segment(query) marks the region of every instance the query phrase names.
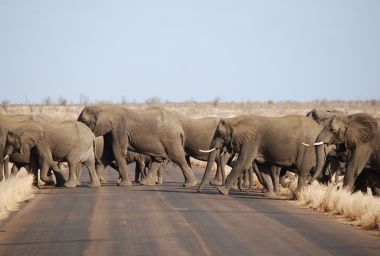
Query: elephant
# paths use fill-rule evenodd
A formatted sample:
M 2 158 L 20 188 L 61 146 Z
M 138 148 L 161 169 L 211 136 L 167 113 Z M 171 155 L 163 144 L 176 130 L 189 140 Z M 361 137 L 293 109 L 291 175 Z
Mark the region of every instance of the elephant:
M 16 129 L 26 124 L 31 121 L 38 121 L 46 123 L 57 123 L 56 119 L 48 116 L 42 115 L 33 115 L 18 114 L 14 115 L 0 115 L 1 134 L 0 135 L 0 152 L 2 157 L 4 150 L 8 131 L 11 130 Z M 12 169 L 12 174 L 16 174 L 19 168 L 24 167 L 35 167 L 35 164 L 30 164 L 29 159 L 25 159 L 24 157 L 20 157 L 16 155 L 11 155 L 5 159 L 1 158 L 0 163 L 0 180 L 4 179 L 2 178 L 8 179 L 10 175 L 9 170 L 9 161 L 14 162 Z M 57 175 L 56 180 L 62 180 L 63 176 L 59 173 L 54 173 Z M 4 169 L 4 175 L 2 174 Z M 36 173 L 39 170 L 35 170 Z
M 90 129 L 82 123 L 75 121 L 65 121 L 54 125 L 31 120 L 29 123 L 19 128 L 8 132 L 5 150 L 5 154 L 8 155 L 17 152 L 27 160 L 30 159 L 31 153 L 37 156 L 39 166 L 41 170 L 41 180 L 45 182 L 49 182 L 48 172 L 49 168 L 53 169 L 54 173 L 60 173 L 57 163 L 59 161 L 67 161 L 69 165 L 69 179 L 63 185 L 67 187 L 76 187 L 77 183 L 77 168 L 78 164 L 83 164 L 88 168 L 90 175 L 89 187 L 100 187 L 100 182 L 95 170 L 94 135 Z
M 117 185 L 124 186 L 131 185 L 128 175 L 126 160 L 126 155 L 129 150 L 154 157 L 156 159 L 170 159 L 180 167 L 185 178 L 184 187 L 194 187 L 197 183 L 194 173 L 186 162 L 184 148 L 185 134 L 180 124 L 173 114 L 165 110 L 159 108 L 133 109 L 121 106 L 94 105 L 92 106 L 86 106 L 79 115 L 78 120 L 88 126 L 95 134 L 95 136 L 104 136 L 106 143 L 110 143 L 121 177 Z M 152 170 L 155 174 L 161 163 L 152 163 Z M 145 179 L 141 181 L 143 185 Z
M 112 150 L 112 146 L 108 143 L 105 144 L 103 136 L 95 137 L 95 141 L 96 167 L 96 171 L 102 183 L 106 183 L 107 182 L 104 176 L 104 170 L 106 166 L 110 166 L 114 169 L 119 172 L 118 167 L 115 161 Z M 142 179 L 147 175 L 145 168 L 150 169 L 154 159 L 150 156 L 131 151 L 128 151 L 126 155 L 126 160 L 127 164 L 135 163 L 135 182 L 139 182 Z M 159 183 L 162 183 L 162 175 L 159 181 Z M 160 174 L 163 172 L 159 169 Z
M 208 152 L 201 149 L 209 146 L 211 142 L 214 132 L 220 119 L 221 118 L 211 117 L 199 118 L 197 119 L 185 117 L 184 115 L 174 112 L 173 113 L 181 125 L 184 132 L 185 143 L 184 141 L 185 158 L 188 164 L 191 168 L 190 157 L 191 157 L 201 161 L 208 161 Z M 215 160 L 217 166 L 217 170 L 215 178 L 209 184 L 216 185 L 222 185 L 225 179 L 225 174 L 224 167 L 230 154 L 225 154 L 222 156 L 218 156 Z M 154 181 L 150 181 L 150 179 L 145 179 L 142 183 L 146 185 L 154 184 Z M 154 175 L 154 172 L 150 172 L 149 177 Z
M 242 171 L 249 169 L 254 161 L 260 164 L 272 165 L 290 168 L 294 169 L 299 175 L 298 184 L 295 192 L 294 197 L 298 197 L 301 188 L 306 184 L 308 176 L 315 164 L 315 149 L 307 146 L 314 142 L 321 129 L 319 125 L 314 121 L 304 116 L 263 117 L 261 116 L 237 116 L 239 117 L 221 119 L 215 132 L 212 142 L 210 146 L 212 151 L 209 156 L 208 164 L 214 162 L 217 150 L 224 146 L 239 154 L 236 164 L 227 178 L 225 185 L 218 187 L 218 191 L 223 195 L 227 195 L 229 190 L 233 183 L 240 175 Z M 208 174 L 206 171 L 198 190 L 199 191 L 205 181 Z
M 185 140 L 184 147 L 186 155 L 186 160 L 191 167 L 190 161 L 190 157 L 202 161 L 208 161 L 209 152 L 202 150 L 210 146 L 215 131 L 220 120 L 221 119 L 216 117 L 192 118 L 188 118 L 181 114 L 176 113 L 176 117 L 180 123 L 185 134 Z M 217 166 L 217 170 L 216 175 L 210 183 L 212 185 L 222 185 L 225 179 L 225 172 L 224 168 L 227 163 L 228 159 L 230 155 L 226 152 L 222 156 L 218 155 L 215 160 Z
M 343 145 L 351 153 L 346 163 L 346 172 L 344 177 L 343 186 L 349 190 L 353 190 L 354 183 L 357 178 L 365 168 L 369 172 L 380 173 L 380 128 L 379 124 L 380 120 L 373 117 L 365 113 L 357 113 L 344 116 L 334 116 L 326 124 L 316 139 L 315 144 L 320 145 L 315 148 L 317 156 L 317 163 L 315 173 L 310 181 L 312 181 L 321 175 L 325 159 L 325 153 L 321 146 L 326 144 L 329 145 L 333 144 L 338 145 Z

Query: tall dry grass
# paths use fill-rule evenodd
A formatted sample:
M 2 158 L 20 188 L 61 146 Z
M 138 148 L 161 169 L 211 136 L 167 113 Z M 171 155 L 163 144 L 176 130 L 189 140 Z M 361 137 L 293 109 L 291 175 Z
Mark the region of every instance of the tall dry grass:
M 350 221 L 353 225 L 361 227 L 365 229 L 374 230 L 380 230 L 380 199 L 376 198 L 371 195 L 358 192 L 351 194 L 351 192 L 345 189 L 337 189 L 338 185 L 331 185 L 327 186 L 321 185 L 315 182 L 312 185 L 304 187 L 300 194 L 298 201 L 298 204 L 309 207 L 320 212 L 341 216 Z
M 16 176 L 14 176 L 9 179 L 4 181 L 4 180 L 0 182 L 0 220 L 5 219 L 9 215 L 10 211 L 14 211 L 18 209 L 20 203 L 33 197 L 34 197 L 34 189 L 32 185 L 34 179 L 33 175 L 23 171 Z

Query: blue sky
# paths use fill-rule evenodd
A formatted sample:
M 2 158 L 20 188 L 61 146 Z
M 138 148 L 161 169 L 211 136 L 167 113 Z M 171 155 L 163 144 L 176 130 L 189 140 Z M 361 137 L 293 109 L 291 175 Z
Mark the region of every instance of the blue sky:
M 55 102 L 60 95 L 75 103 L 80 100 L 80 95 L 88 97 L 92 101 L 102 100 L 119 102 L 123 96 L 129 101 L 142 102 L 149 97 L 158 97 L 163 100 L 178 101 L 188 100 L 207 101 L 219 97 L 225 101 L 264 101 L 268 100 L 281 101 L 287 100 L 304 101 L 320 99 L 362 100 L 369 99 L 380 99 L 380 1 L 354 1 L 348 0 L 308 1 L 304 0 L 294 1 L 278 0 L 258 1 L 250 0 L 242 1 L 204 0 L 174 1 L 80 0 L 33 0 L 0 0 L 0 86 L 2 90 L 0 101 L 6 99 L 14 103 L 40 103 L 47 95 Z

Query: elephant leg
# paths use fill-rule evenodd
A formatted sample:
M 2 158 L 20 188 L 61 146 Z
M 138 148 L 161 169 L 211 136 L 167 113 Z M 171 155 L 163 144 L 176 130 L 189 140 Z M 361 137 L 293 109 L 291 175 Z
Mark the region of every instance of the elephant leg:
M 244 191 L 243 184 L 244 176 L 243 178 L 244 174 L 245 171 L 243 171 L 239 177 L 238 180 L 237 184 L 239 192 L 240 191 Z
M 77 178 L 76 181 L 77 179 L 77 186 L 81 186 L 81 182 L 80 179 L 81 181 L 81 176 L 83 168 L 83 167 L 82 163 L 78 163 L 76 170 L 76 174 Z
M 185 158 L 185 154 L 182 146 L 176 147 L 178 148 L 174 148 L 174 150 L 169 151 L 168 154 L 169 155 L 171 160 L 179 166 L 183 174 L 185 179 L 185 184 L 184 182 L 183 187 L 192 187 L 197 185 L 197 181 L 195 176 L 192 170 L 187 163 Z
M 252 188 L 253 184 L 253 170 L 252 166 L 248 169 L 249 177 L 249 186 L 247 192 L 250 192 Z
M 219 194 L 220 193 L 224 195 L 227 195 L 229 190 L 233 184 L 238 178 L 244 170 L 250 168 L 251 165 L 253 161 L 256 157 L 259 147 L 257 144 L 252 145 L 243 144 L 241 148 L 241 151 L 238 158 L 236 163 L 231 172 L 227 177 L 225 185 L 218 187 Z
M 139 181 L 142 175 L 139 167 L 139 165 L 136 161 L 135 166 L 135 180 L 133 181 L 137 182 Z
M 1 182 L 4 178 L 4 170 L 5 172 L 4 168 L 4 164 L 2 163 L 0 163 L 0 180 Z
M 157 161 L 153 161 L 151 167 L 151 168 L 149 172 L 145 178 L 140 181 L 140 184 L 143 185 L 155 185 L 156 183 L 156 179 L 158 170 L 160 167 L 161 163 Z
M 105 167 L 103 163 L 98 163 L 100 164 L 96 164 L 96 171 L 100 180 L 101 183 L 107 183 L 107 181 L 104 175 Z
M 257 178 L 261 185 L 263 185 L 265 187 L 263 178 L 261 173 L 258 168 L 257 164 L 254 161 L 252 164 L 252 167 L 251 167 L 253 170 Z
M 66 187 L 76 187 L 77 185 L 77 173 L 78 163 L 79 162 L 70 160 L 68 161 L 69 169 L 69 177 L 65 184 L 63 185 Z
M 249 187 L 250 182 L 249 177 L 249 169 L 251 168 L 247 169 L 244 171 L 243 180 L 243 187 L 246 188 L 244 187 Z
M 275 197 L 276 193 L 275 194 L 274 184 L 272 176 L 272 166 L 267 166 L 263 165 L 265 166 L 260 166 L 259 170 L 261 170 L 261 174 L 263 179 L 264 184 L 264 188 L 267 190 L 264 192 L 264 196 L 269 197 Z
M 163 163 L 161 163 L 157 173 L 158 178 L 157 183 L 158 184 L 163 184 L 163 170 L 164 168 Z
M 275 193 L 279 193 L 280 191 L 280 184 L 279 179 L 281 178 L 279 178 L 281 170 L 281 167 L 273 166 L 271 168 L 271 174 L 273 183 L 274 191 Z
M 138 182 L 144 178 L 145 178 L 145 162 L 142 160 L 140 160 L 135 162 L 135 182 Z
M 50 184 L 54 184 L 54 180 L 53 176 L 49 176 L 47 175 L 50 168 L 50 165 L 48 161 L 46 160 L 45 160 L 41 162 L 40 167 L 41 165 L 40 172 L 40 179 L 48 185 Z
M 356 147 L 353 151 L 350 159 L 346 166 L 346 173 L 344 177 L 344 179 L 343 186 L 347 188 L 348 190 L 352 190 L 353 187 L 356 179 L 360 175 L 369 159 L 372 153 L 372 151 L 371 146 L 365 144 L 361 144 Z
M 98 176 L 96 172 L 95 165 L 95 157 L 93 156 L 91 157 L 82 163 L 87 167 L 87 168 L 89 172 L 90 176 L 90 182 L 88 186 L 94 188 L 100 187 L 101 184 Z
M 126 161 L 126 151 L 124 155 L 118 143 L 113 143 L 112 146 L 115 159 L 118 167 L 119 173 L 121 177 L 120 181 L 118 183 L 119 186 L 127 186 L 132 185 L 132 184 L 128 177 L 128 169 Z
M 216 186 L 223 185 L 223 179 L 222 164 L 222 160 L 220 156 L 217 156 L 216 159 L 217 167 L 216 174 L 213 180 L 210 181 L 209 184 L 212 185 Z

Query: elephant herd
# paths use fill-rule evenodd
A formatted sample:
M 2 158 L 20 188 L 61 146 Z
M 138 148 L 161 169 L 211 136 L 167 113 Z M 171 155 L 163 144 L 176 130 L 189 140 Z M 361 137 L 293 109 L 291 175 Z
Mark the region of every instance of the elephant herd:
M 170 160 L 178 165 L 184 177 L 183 187 L 192 187 L 197 185 L 197 181 L 191 168 L 190 157 L 207 162 L 205 173 L 197 189 L 200 193 L 207 181 L 215 162 L 217 166 L 217 172 L 210 184 L 216 185 L 219 192 L 225 196 L 237 182 L 242 190 L 242 177 L 249 177 L 250 182 L 254 172 L 266 191 L 266 195 L 275 196 L 279 191 L 281 177 L 288 172 L 296 173 L 299 179 L 293 198 L 297 198 L 302 188 L 315 180 L 328 183 L 334 175 L 344 174 L 343 186 L 352 191 L 360 190 L 366 192 L 369 186 L 375 196 L 380 194 L 380 131 L 379 120 L 365 113 L 361 113 L 348 115 L 338 111 L 312 110 L 306 116 L 294 115 L 279 117 L 271 117 L 248 115 L 226 118 L 210 117 L 195 119 L 157 107 L 142 109 L 133 109 L 122 106 L 108 105 L 93 105 L 84 107 L 77 119 L 60 122 L 51 117 L 31 115 L 0 115 L 0 169 L 0 181 L 16 174 L 21 167 L 25 167 L 37 176 L 39 169 L 41 180 L 48 184 L 69 187 L 77 187 L 83 164 L 88 169 L 90 178 L 89 187 L 98 187 L 105 182 L 104 173 L 105 166 L 110 166 L 119 172 L 118 186 L 127 186 L 132 184 L 128 171 L 128 163 L 136 162 L 135 181 L 143 185 L 152 185 L 162 182 L 163 171 Z M 61 174 L 61 165 L 64 161 L 68 163 L 69 175 L 67 181 Z M 225 164 L 232 167 L 230 174 L 225 178 Z M 9 173 L 9 162 L 14 163 Z M 34 185 L 38 185 L 37 178 Z

